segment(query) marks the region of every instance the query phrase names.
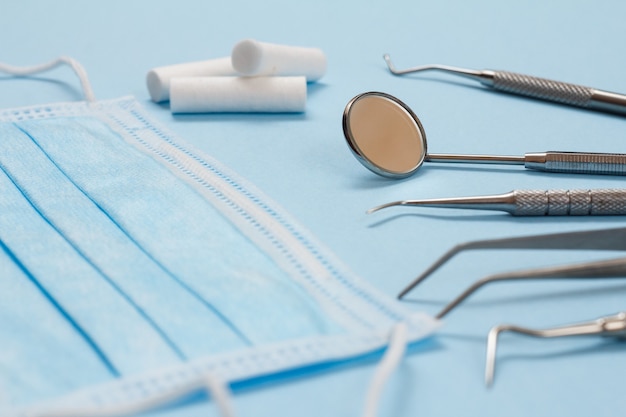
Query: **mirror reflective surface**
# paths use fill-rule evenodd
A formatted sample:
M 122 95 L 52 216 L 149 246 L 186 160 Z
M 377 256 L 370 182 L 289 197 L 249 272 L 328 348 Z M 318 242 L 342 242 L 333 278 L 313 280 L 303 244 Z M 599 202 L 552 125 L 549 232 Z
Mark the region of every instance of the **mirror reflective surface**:
M 402 178 L 413 174 L 422 164 L 426 155 L 426 140 L 424 131 L 416 115 L 403 103 L 394 97 L 384 93 L 374 92 L 368 92 L 355 97 L 348 104 L 344 112 L 343 121 L 344 134 L 351 149 L 362 164 L 377 174 L 393 178 Z

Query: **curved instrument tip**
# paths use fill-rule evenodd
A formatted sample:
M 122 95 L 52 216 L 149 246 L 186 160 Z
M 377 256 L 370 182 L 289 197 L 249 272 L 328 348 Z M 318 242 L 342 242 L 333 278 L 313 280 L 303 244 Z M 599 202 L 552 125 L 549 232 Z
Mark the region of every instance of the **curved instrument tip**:
M 384 204 L 371 208 L 366 211 L 366 214 L 371 214 L 373 213 L 389 207 L 401 205 L 405 204 L 404 203 L 404 201 L 394 201 L 396 202 L 392 202 Z
M 383 58 L 385 61 L 390 72 L 394 74 L 398 74 L 398 72 L 391 60 L 390 54 L 386 53 L 384 55 L 383 53 Z

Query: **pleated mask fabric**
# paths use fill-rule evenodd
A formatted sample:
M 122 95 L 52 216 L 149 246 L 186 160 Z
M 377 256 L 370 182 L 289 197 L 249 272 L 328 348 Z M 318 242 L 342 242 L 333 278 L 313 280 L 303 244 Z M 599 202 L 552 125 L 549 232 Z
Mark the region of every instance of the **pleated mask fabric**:
M 113 100 L 61 103 L 0 111 L 0 341 L 0 415 L 39 416 L 69 405 L 86 410 L 144 401 L 194 385 L 208 373 L 235 387 L 371 356 L 385 348 L 390 328 L 399 321 L 407 324 L 410 341 L 416 342 L 432 332 L 438 323 L 384 296 L 342 267 L 340 263 L 291 217 L 248 182 L 155 123 L 132 96 Z

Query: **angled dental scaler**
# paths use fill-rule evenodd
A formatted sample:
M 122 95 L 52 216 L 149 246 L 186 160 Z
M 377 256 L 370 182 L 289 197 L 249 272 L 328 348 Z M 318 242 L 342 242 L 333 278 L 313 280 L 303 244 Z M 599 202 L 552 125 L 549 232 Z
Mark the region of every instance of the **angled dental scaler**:
M 592 321 L 547 329 L 539 330 L 531 329 L 518 326 L 505 324 L 496 326 L 491 329 L 488 335 L 485 375 L 485 382 L 487 386 L 491 386 L 493 382 L 495 370 L 496 352 L 499 334 L 505 331 L 518 333 L 534 337 L 545 338 L 550 338 L 572 336 L 596 336 L 611 337 L 626 340 L 626 312 L 621 312 L 611 316 L 602 317 Z
M 466 250 L 489 249 L 527 249 L 540 250 L 544 249 L 563 250 L 603 250 L 626 251 L 626 227 L 624 228 L 616 228 L 571 232 L 536 235 L 517 237 L 471 241 L 459 244 L 450 249 L 404 289 L 398 296 L 400 300 L 408 293 L 458 253 Z
M 366 213 L 370 214 L 389 207 L 400 206 L 447 208 L 458 208 L 480 210 L 504 211 L 514 216 L 526 216 L 607 215 L 626 215 L 626 189 L 596 189 L 594 190 L 515 190 L 505 194 L 454 198 L 447 198 L 416 200 L 402 200 L 384 204 L 369 209 Z
M 450 73 L 477 81 L 483 85 L 500 91 L 568 105 L 587 109 L 612 113 L 626 115 L 626 95 L 615 93 L 593 88 L 541 78 L 506 71 L 486 70 L 475 70 L 443 65 L 424 65 L 401 70 L 396 69 L 391 60 L 389 54 L 384 54 L 384 58 L 391 73 L 395 75 L 402 75 L 424 71 L 433 70 Z

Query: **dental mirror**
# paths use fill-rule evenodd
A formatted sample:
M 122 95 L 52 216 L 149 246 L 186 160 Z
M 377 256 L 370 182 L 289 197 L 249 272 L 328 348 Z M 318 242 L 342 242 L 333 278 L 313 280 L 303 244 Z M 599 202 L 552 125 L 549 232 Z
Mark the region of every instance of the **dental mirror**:
M 343 117 L 343 124 L 344 134 L 352 151 L 360 162 L 369 169 L 382 176 L 393 178 L 404 178 L 413 174 L 423 163 L 427 150 L 426 135 L 418 118 L 403 102 L 388 94 L 376 92 L 369 92 L 357 96 L 350 101 L 346 107 Z
M 529 169 L 551 172 L 559 172 L 593 174 L 626 175 L 626 154 L 575 152 L 542 152 L 528 153 L 522 156 L 469 155 L 465 154 L 428 154 L 425 132 L 419 119 L 408 106 L 398 99 L 388 94 L 380 92 L 366 92 L 355 97 L 347 104 L 343 114 L 343 127 L 344 135 L 351 150 L 358 160 L 368 169 L 381 176 L 398 179 L 410 176 L 416 172 L 424 162 L 444 162 L 523 165 Z

